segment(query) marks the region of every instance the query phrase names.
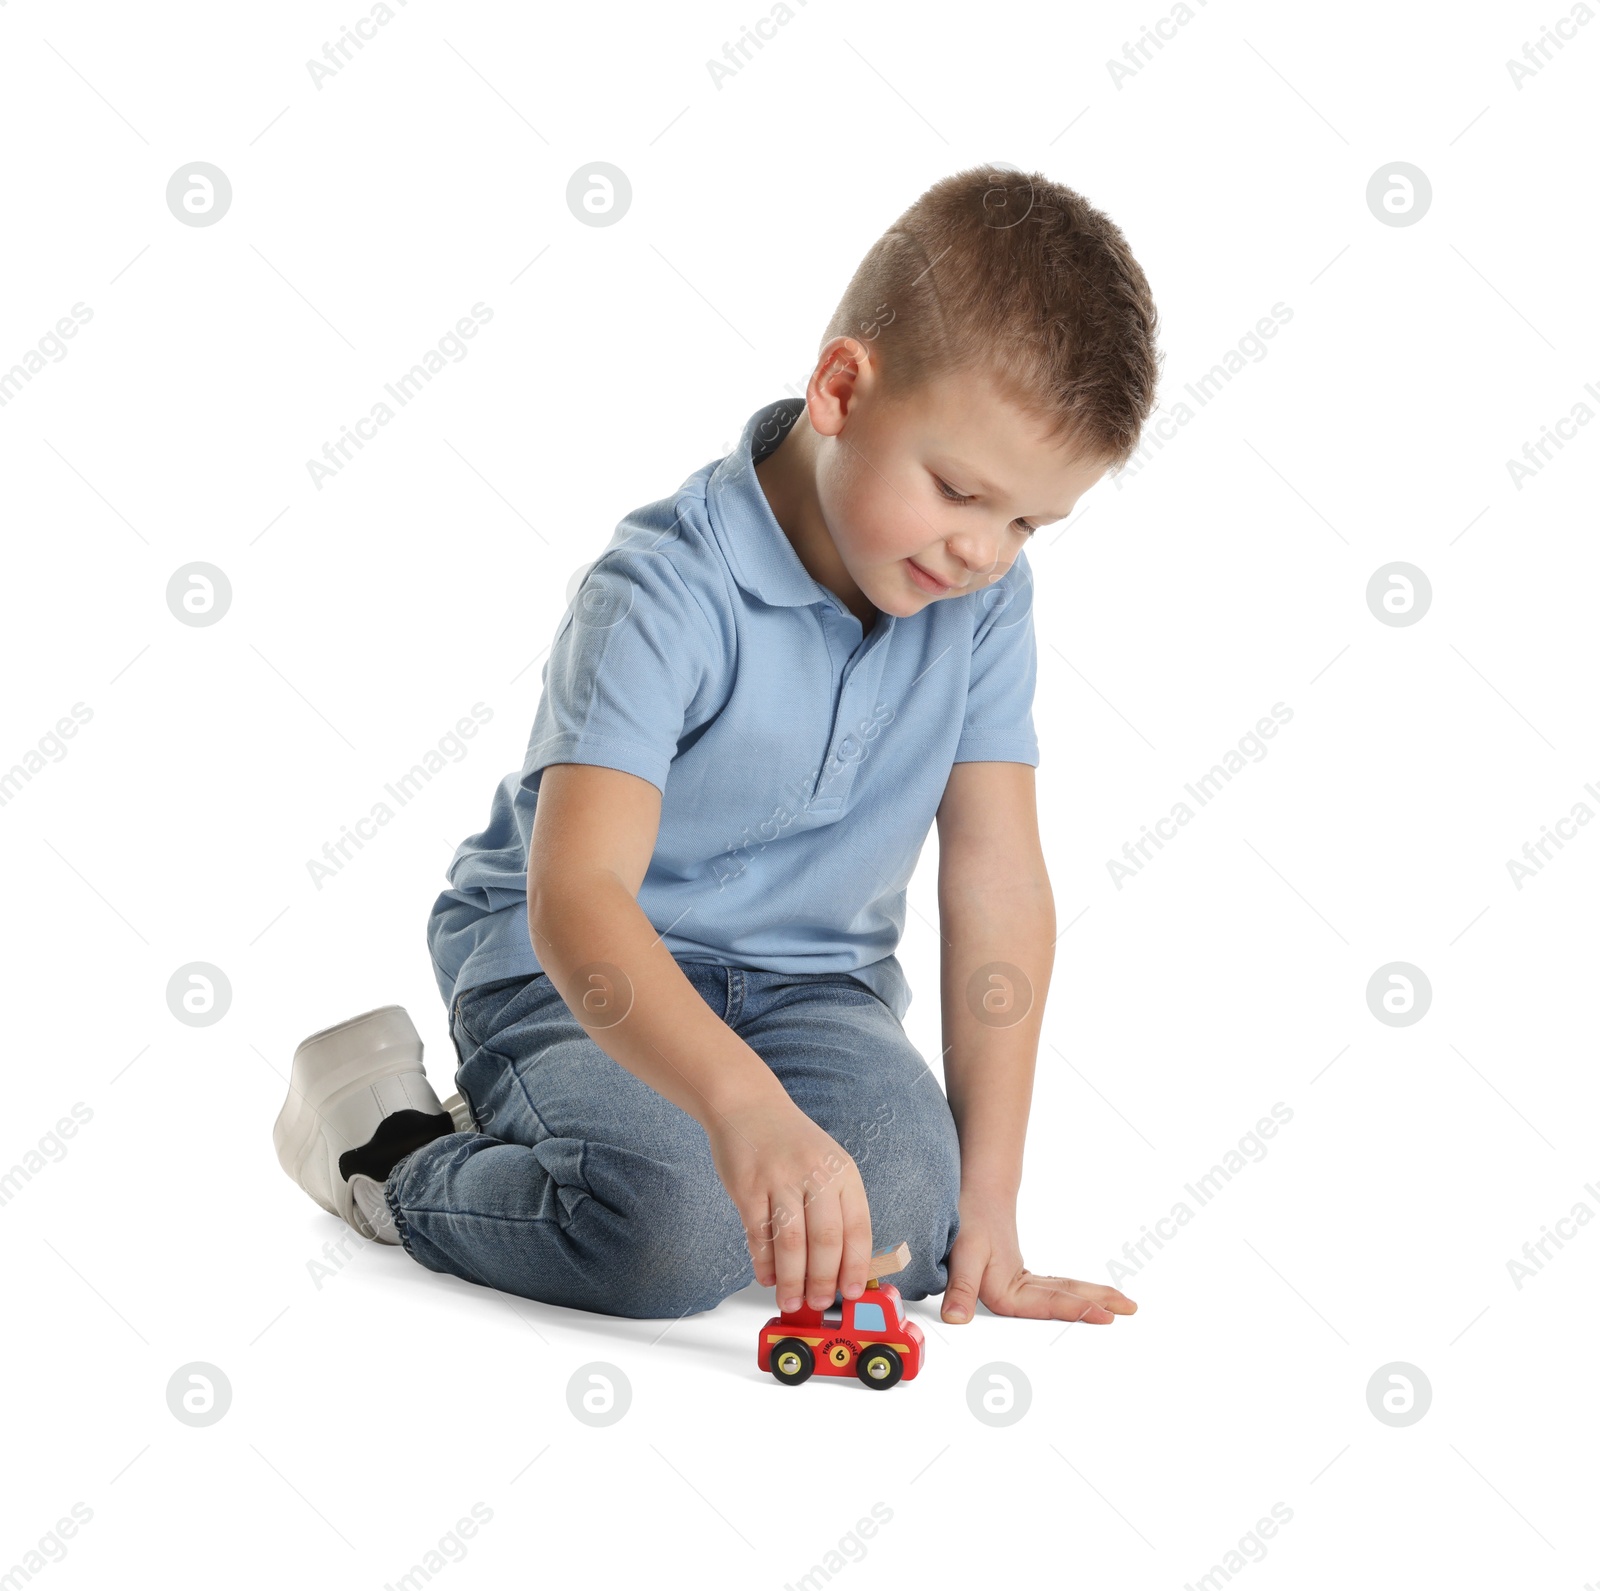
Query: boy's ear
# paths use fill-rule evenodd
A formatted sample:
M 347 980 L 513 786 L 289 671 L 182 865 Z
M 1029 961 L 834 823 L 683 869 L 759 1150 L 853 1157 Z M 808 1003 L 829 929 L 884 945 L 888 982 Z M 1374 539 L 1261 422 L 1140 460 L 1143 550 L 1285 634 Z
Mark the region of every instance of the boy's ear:
M 815 400 L 808 391 L 808 415 L 812 428 L 821 435 L 835 435 L 841 430 L 850 408 L 860 395 L 864 386 L 870 386 L 874 373 L 871 351 L 856 338 L 839 335 L 828 342 L 819 358 L 813 378 L 816 389 Z

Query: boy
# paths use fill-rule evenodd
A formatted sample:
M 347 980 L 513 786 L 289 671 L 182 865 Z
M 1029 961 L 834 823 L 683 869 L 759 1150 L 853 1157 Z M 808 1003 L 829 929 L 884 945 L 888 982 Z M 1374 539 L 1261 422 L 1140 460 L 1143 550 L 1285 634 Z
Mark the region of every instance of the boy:
M 561 620 L 524 764 L 497 787 L 487 827 L 459 847 L 427 928 L 457 1051 L 459 1099 L 442 1106 L 421 1070 L 421 1042 L 402 1008 L 383 1007 L 306 1039 L 275 1134 L 282 1164 L 312 1197 L 367 1236 L 403 1245 L 423 1266 L 541 1301 L 620 1315 L 671 1316 L 708 1308 L 756 1279 L 787 1309 L 860 1297 L 872 1248 L 907 1239 L 914 1263 L 895 1280 L 907 1300 L 943 1292 L 942 1319 L 966 1322 L 979 1300 L 995 1313 L 1105 1324 L 1137 1307 L 1115 1288 L 1027 1271 L 1015 1228 L 1024 1134 L 1057 926 L 1035 818 L 1032 703 L 1036 661 L 1026 540 L 1132 453 L 1155 397 L 1157 316 L 1146 280 L 1118 228 L 1070 189 L 993 165 L 960 172 L 927 190 L 865 256 L 834 315 L 804 395 L 758 409 L 734 451 L 623 521 Z M 932 824 L 938 823 L 944 1093 L 900 1026 L 911 997 L 897 958 L 908 882 Z

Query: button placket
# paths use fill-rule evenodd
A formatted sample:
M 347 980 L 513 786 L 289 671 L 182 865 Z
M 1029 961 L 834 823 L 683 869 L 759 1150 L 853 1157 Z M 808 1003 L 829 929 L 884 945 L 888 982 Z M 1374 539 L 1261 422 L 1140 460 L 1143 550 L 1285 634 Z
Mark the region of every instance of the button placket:
M 837 708 L 832 722 L 828 749 L 814 787 L 812 810 L 835 814 L 841 812 L 852 791 L 857 769 L 870 750 L 863 729 L 872 723 L 876 694 L 881 684 L 893 617 L 878 620 L 883 629 L 868 644 L 857 648 L 845 664 Z

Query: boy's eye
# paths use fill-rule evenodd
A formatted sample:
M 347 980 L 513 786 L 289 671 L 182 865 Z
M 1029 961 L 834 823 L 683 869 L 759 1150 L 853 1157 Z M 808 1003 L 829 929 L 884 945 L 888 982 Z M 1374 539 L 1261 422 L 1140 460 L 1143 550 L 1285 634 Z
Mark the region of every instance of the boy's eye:
M 960 494 L 941 478 L 935 475 L 934 477 L 944 497 L 949 501 L 965 503 L 974 500 L 970 494 Z M 1034 534 L 1036 528 L 1024 520 L 1019 519 L 1013 522 L 1028 536 Z

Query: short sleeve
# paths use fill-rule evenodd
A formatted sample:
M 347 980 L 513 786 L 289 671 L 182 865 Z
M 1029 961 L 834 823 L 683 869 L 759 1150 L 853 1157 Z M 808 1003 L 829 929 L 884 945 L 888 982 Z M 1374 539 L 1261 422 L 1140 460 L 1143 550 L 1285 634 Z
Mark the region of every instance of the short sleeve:
M 1032 718 L 1037 662 L 1032 612 L 1033 580 L 1024 554 L 1020 553 L 1004 578 L 973 597 L 977 611 L 965 714 L 953 761 L 1014 761 L 1039 766 L 1038 744 Z
M 529 741 L 521 782 L 536 791 L 539 771 L 553 763 L 581 763 L 614 768 L 644 778 L 663 791 L 685 727 L 714 675 L 715 632 L 705 611 L 666 552 L 626 545 L 606 551 L 590 570 L 560 623 L 544 672 L 544 688 Z

